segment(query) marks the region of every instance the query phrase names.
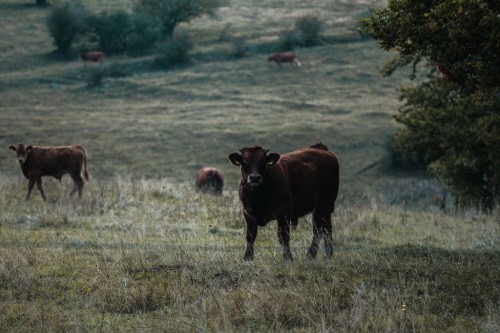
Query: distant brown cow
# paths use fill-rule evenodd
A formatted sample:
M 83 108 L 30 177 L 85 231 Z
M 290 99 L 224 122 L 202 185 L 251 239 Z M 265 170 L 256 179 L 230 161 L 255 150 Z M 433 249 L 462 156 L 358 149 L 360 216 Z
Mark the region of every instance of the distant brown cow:
M 62 176 L 69 173 L 75 184 L 75 186 L 71 193 L 71 195 L 77 191 L 80 198 L 82 197 L 82 191 L 84 184 L 81 174 L 83 169 L 84 177 L 89 181 L 89 176 L 87 168 L 87 153 L 83 146 L 79 145 L 52 147 L 45 147 L 20 144 L 16 146 L 9 146 L 10 149 L 16 152 L 18 161 L 21 167 L 23 175 L 29 180 L 28 189 L 26 200 L 30 199 L 32 190 L 36 182 L 36 184 L 44 200 L 46 200 L 46 196 L 44 192 L 42 176 L 52 176 L 61 181 Z
M 281 67 L 281 63 L 289 63 L 292 65 L 294 64 L 298 66 L 301 66 L 301 64 L 298 60 L 295 53 L 293 52 L 282 52 L 284 53 L 279 53 L 269 56 L 268 61 L 275 61 L 280 69 Z
M 199 170 L 196 180 L 195 187 L 196 185 L 196 191 L 199 191 L 203 193 L 207 193 L 217 195 L 221 195 L 223 190 L 224 179 L 222 173 L 218 169 L 210 167 L 204 167 Z
M 79 58 L 83 61 L 85 66 L 89 61 L 92 62 L 99 62 L 101 65 L 104 61 L 105 57 L 105 53 L 100 51 L 88 51 L 86 52 L 82 52 L 79 54 Z
M 333 211 L 339 188 L 339 164 L 335 155 L 323 144 L 317 144 L 308 148 L 301 149 L 282 155 L 275 153 L 268 154 L 268 151 L 258 146 L 241 148 L 239 153 L 233 153 L 228 156 L 231 163 L 236 166 L 240 166 L 242 177 L 239 190 L 239 194 L 247 227 L 246 234 L 247 245 L 244 260 L 253 260 L 254 254 L 253 245 L 257 235 L 258 226 L 263 226 L 272 220 L 278 220 L 278 239 L 284 250 L 283 256 L 285 260 L 292 260 L 292 254 L 289 247 L 290 231 L 290 224 L 296 227 L 299 217 L 312 212 L 313 218 L 313 239 L 307 255 L 309 259 L 315 259 L 321 237 L 324 241 L 326 258 L 330 259 L 333 253 L 331 215 Z

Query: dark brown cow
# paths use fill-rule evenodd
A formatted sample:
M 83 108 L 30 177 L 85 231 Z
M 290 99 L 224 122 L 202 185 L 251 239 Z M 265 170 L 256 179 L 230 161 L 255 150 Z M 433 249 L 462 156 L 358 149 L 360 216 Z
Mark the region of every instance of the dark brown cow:
M 199 191 L 203 193 L 207 193 L 217 195 L 222 195 L 224 180 L 222 173 L 218 169 L 211 167 L 204 167 L 200 169 L 197 176 L 195 185 L 196 191 Z
M 98 62 L 102 64 L 105 58 L 105 53 L 100 51 L 89 51 L 85 52 L 81 52 L 79 55 L 79 59 L 83 60 L 85 66 L 89 61 L 92 62 Z
M 280 53 L 274 54 L 268 57 L 268 61 L 275 61 L 280 69 L 281 67 L 281 63 L 289 63 L 292 65 L 294 64 L 298 66 L 301 66 L 301 64 L 298 60 L 295 53 L 293 52 L 282 52 L 284 53 Z
M 241 148 L 239 153 L 233 153 L 228 156 L 231 163 L 236 166 L 240 166 L 242 177 L 239 190 L 239 196 L 242 204 L 244 217 L 247 225 L 246 236 L 247 245 L 244 260 L 252 260 L 254 256 L 253 245 L 257 235 L 258 226 L 263 226 L 272 220 L 278 220 L 278 239 L 284 250 L 283 256 L 285 260 L 292 260 L 292 255 L 289 247 L 290 231 L 290 225 L 297 226 L 298 218 L 312 212 L 313 218 L 313 240 L 308 252 L 308 258 L 312 259 L 316 257 L 320 239 L 324 240 L 326 258 L 331 258 L 333 252 L 331 215 L 333 211 L 339 188 L 339 164 L 335 155 L 323 144 L 317 144 L 308 148 L 301 149 L 282 155 L 270 152 L 258 146 Z
M 9 146 L 10 149 L 16 152 L 18 161 L 21 167 L 23 175 L 29 180 L 28 189 L 26 200 L 30 199 L 32 190 L 36 182 L 36 184 L 44 200 L 46 200 L 46 196 L 44 192 L 42 176 L 52 176 L 61 181 L 62 176 L 69 173 L 75 184 L 75 186 L 71 193 L 71 195 L 77 191 L 80 198 L 82 197 L 82 191 L 84 184 L 81 174 L 83 169 L 84 177 L 89 181 L 89 176 L 87 168 L 87 153 L 83 146 L 79 145 L 52 147 L 45 147 L 20 144 L 16 146 Z

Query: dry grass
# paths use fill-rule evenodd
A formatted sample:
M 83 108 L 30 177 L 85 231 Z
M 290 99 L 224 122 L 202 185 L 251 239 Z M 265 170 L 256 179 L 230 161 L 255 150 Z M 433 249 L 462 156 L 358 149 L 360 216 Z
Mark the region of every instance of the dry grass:
M 52 197 L 45 205 L 37 195 L 29 205 L 22 202 L 23 192 L 12 178 L 2 183 L 0 243 L 3 247 L 0 259 L 0 318 L 3 331 L 209 331 L 361 331 L 462 331 L 493 332 L 499 329 L 499 226 L 497 217 L 465 213 L 454 215 L 416 211 L 386 204 L 376 199 L 369 204 L 340 204 L 334 217 L 335 251 L 333 260 L 306 261 L 305 255 L 311 236 L 310 217 L 302 219 L 292 237 L 292 247 L 296 260 L 292 263 L 283 263 L 273 224 L 262 228 L 256 243 L 256 260 L 251 263 L 242 261 L 244 246 L 244 227 L 235 192 L 228 191 L 220 198 L 195 194 L 191 184 L 183 185 L 165 180 L 121 179 L 100 180 L 88 187 L 82 202 L 67 199 L 70 181 L 51 187 Z M 356 201 L 346 197 L 343 202 Z

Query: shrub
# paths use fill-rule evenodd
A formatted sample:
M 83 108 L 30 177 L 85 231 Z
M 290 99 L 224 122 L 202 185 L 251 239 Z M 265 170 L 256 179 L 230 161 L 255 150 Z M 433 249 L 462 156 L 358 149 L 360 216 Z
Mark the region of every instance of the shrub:
M 97 16 L 93 16 L 90 20 L 92 29 L 96 36 L 99 44 L 99 48 L 109 53 L 121 53 L 127 50 L 129 39 L 133 29 L 133 23 L 129 13 L 123 11 L 119 11 L 111 14 L 104 12 Z
M 60 5 L 54 6 L 48 17 L 47 25 L 50 33 L 59 52 L 65 54 L 69 53 L 73 44 L 87 29 L 87 12 L 83 5 L 78 1 L 72 2 L 65 2 Z
M 136 10 L 139 12 L 145 12 L 157 18 L 161 21 L 163 36 L 172 36 L 177 25 L 183 22 L 188 22 L 192 19 L 207 14 L 212 14 L 221 5 L 222 1 L 220 0 L 137 0 Z
M 161 67 L 168 67 L 179 64 L 188 63 L 190 59 L 189 56 L 189 52 L 193 46 L 191 37 L 189 33 L 184 30 L 175 32 L 173 36 L 169 38 L 163 43 L 159 46 L 157 50 L 157 54 L 155 60 L 155 64 Z
M 161 38 L 161 27 L 158 21 L 153 17 L 150 14 L 138 12 L 132 16 L 132 23 L 133 27 L 128 41 L 127 50 L 128 54 L 133 55 L 142 55 L 149 51 Z
M 295 21 L 295 30 L 299 41 L 302 46 L 307 47 L 316 46 L 319 42 L 320 33 L 323 28 L 323 24 L 317 16 L 307 15 L 299 18 Z
M 286 30 L 282 31 L 279 37 L 279 50 L 284 51 L 290 51 L 297 47 L 309 47 L 317 45 L 320 40 L 320 33 L 323 27 L 323 25 L 319 18 L 315 16 L 306 15 L 299 18 L 295 21 L 295 26 L 293 30 Z

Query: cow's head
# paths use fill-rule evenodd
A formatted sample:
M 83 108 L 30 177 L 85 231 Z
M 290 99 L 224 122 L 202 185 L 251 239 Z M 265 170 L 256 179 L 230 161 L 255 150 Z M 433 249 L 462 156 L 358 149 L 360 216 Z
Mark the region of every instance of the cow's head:
M 273 166 L 279 161 L 280 155 L 276 153 L 267 154 L 269 151 L 257 146 L 239 149 L 240 153 L 233 153 L 228 156 L 231 163 L 236 166 L 240 166 L 242 176 L 250 186 L 258 186 L 263 183 L 268 167 Z
M 21 144 L 19 144 L 16 146 L 13 145 L 9 146 L 9 149 L 15 151 L 16 153 L 17 159 L 20 164 L 23 165 L 27 158 L 28 154 L 33 148 L 33 146 L 29 145 Z

